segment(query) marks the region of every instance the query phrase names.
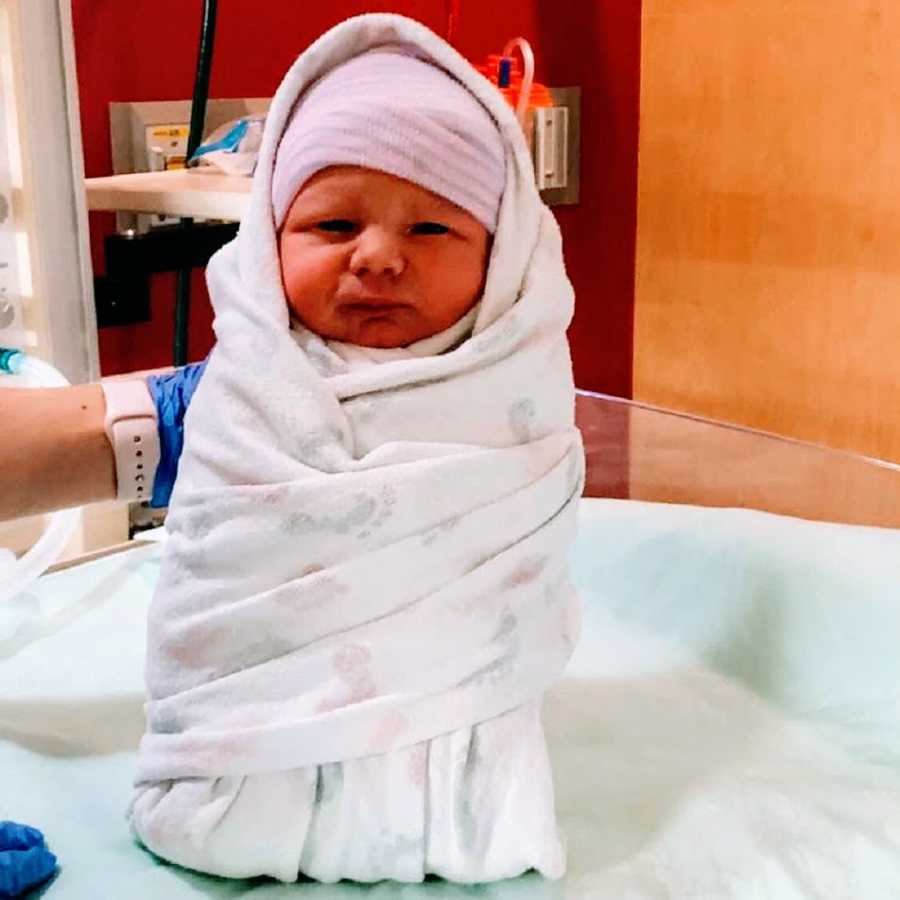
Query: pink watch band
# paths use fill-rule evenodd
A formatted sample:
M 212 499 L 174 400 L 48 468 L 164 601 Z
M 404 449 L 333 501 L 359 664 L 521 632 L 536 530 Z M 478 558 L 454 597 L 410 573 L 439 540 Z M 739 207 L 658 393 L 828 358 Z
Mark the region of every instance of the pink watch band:
M 148 500 L 152 494 L 154 477 L 160 460 L 160 451 L 156 409 L 145 382 L 141 380 L 109 380 L 100 382 L 106 401 L 105 431 L 114 452 L 117 484 L 117 498 L 124 501 Z

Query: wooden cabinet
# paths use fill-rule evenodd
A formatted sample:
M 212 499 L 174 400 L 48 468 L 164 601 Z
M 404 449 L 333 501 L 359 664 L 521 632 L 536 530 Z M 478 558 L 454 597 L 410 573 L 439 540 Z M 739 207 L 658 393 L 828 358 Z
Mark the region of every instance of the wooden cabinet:
M 635 399 L 894 460 L 900 460 L 900 4 L 887 0 L 643 0 L 634 389 Z

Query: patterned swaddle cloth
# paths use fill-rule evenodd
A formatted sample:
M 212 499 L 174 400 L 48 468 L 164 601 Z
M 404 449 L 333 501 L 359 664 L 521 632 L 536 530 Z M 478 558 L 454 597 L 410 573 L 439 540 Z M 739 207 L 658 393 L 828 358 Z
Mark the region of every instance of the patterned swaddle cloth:
M 167 522 L 170 534 L 149 624 L 147 721 L 130 819 L 137 836 L 155 853 L 185 866 L 225 876 L 418 881 L 429 873 L 465 883 L 510 877 L 533 868 L 553 878 L 563 875 L 564 856 L 554 817 L 552 781 L 540 719 L 540 697 L 563 670 L 577 638 L 580 609 L 566 570 L 584 469 L 566 332 L 574 307 L 557 225 L 538 195 L 520 126 L 499 92 L 426 27 L 397 15 L 369 15 L 346 21 L 313 44 L 289 70 L 270 107 L 248 210 L 237 238 L 214 257 L 207 271 L 218 341 L 187 417 L 186 446 Z M 302 90 L 335 66 L 371 48 L 407 45 L 467 86 L 494 118 L 506 149 L 506 182 L 486 283 L 469 335 L 447 352 L 358 357 L 291 323 L 281 283 L 271 197 L 273 159 L 286 121 Z

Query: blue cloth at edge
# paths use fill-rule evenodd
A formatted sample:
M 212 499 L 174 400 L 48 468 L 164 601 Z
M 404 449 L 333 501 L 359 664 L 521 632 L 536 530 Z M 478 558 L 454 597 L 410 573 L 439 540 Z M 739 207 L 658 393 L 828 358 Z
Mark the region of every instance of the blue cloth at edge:
M 15 898 L 50 878 L 57 869 L 57 857 L 48 850 L 43 835 L 38 829 L 9 821 L 0 821 L 0 898 Z
M 167 506 L 174 486 L 184 442 L 183 425 L 185 414 L 207 363 L 205 361 L 189 365 L 164 375 L 152 375 L 147 378 L 147 386 L 157 408 L 160 445 L 160 460 L 154 480 L 153 491 L 150 503 L 151 507 L 160 508 Z

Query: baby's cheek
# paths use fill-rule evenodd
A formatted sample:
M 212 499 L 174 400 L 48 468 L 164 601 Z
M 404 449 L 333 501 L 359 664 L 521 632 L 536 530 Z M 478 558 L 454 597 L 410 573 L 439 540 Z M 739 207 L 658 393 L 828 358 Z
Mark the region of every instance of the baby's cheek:
M 292 248 L 290 241 L 285 241 L 282 246 L 280 257 L 282 283 L 287 300 L 292 309 L 303 319 L 307 315 L 315 315 L 324 312 L 329 302 L 336 292 L 341 272 L 340 254 L 333 252 L 312 251 L 308 249 Z
M 485 269 L 480 255 L 468 253 L 441 260 L 425 272 L 426 276 L 423 281 L 431 286 L 427 312 L 434 321 L 448 327 L 464 316 L 481 297 L 485 278 Z M 433 286 L 440 286 L 439 290 L 435 290 Z

